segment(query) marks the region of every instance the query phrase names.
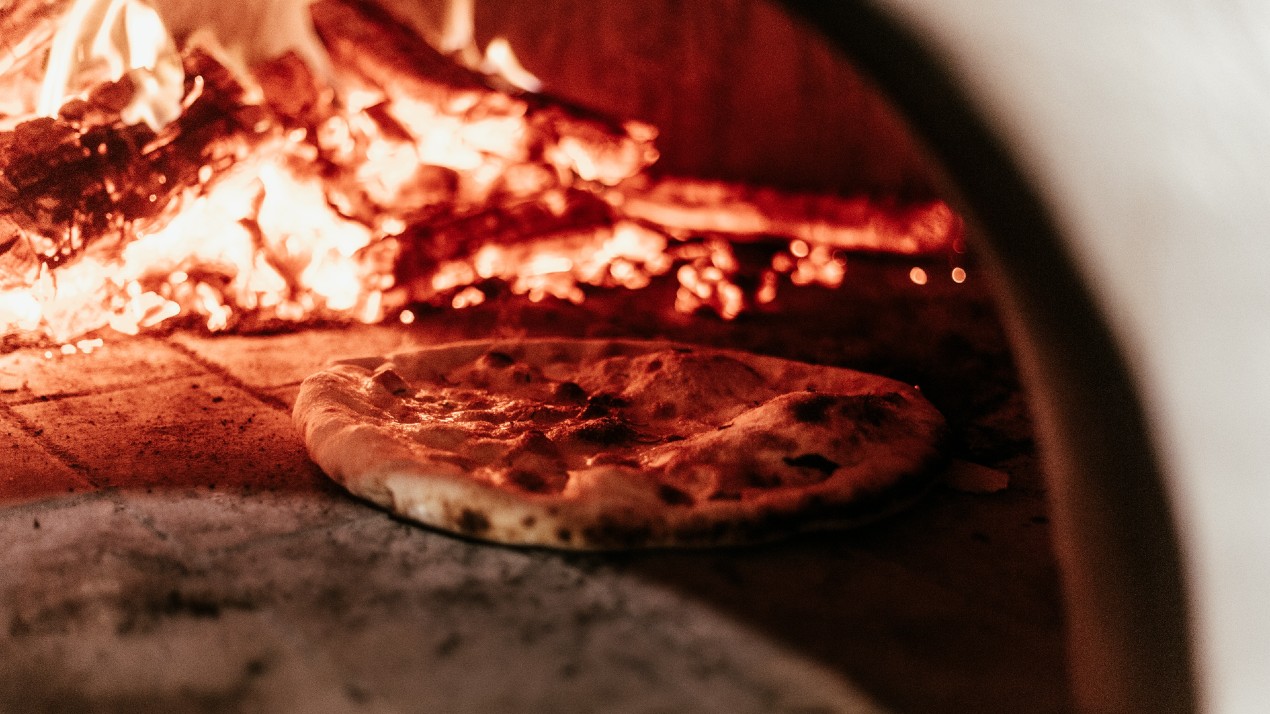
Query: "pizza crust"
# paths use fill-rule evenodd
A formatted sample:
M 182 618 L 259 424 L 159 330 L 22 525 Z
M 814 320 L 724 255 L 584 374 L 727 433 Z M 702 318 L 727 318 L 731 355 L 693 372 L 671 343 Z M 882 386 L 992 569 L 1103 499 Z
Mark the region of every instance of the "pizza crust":
M 739 352 L 646 341 L 547 339 L 463 342 L 387 356 L 344 361 L 310 377 L 302 384 L 293 415 L 315 463 L 352 493 L 423 525 L 499 543 L 584 550 L 728 545 L 768 541 L 802 531 L 858 525 L 889 514 L 916 499 L 931 485 L 942 461 L 943 418 L 914 388 L 880 376 Z

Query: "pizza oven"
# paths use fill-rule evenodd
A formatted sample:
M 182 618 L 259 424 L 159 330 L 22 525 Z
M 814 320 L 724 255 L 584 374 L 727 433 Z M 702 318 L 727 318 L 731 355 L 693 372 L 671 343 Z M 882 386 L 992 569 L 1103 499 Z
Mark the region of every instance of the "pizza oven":
M 1265 123 L 1263 14 L 1249 8 L 909 2 L 850 4 L 740 0 L 709 4 L 381 0 L 256 3 L 225 13 L 169 0 L 39 1 L 0 10 L 9 41 L 0 154 L 0 315 L 11 327 L 0 350 L 0 447 L 6 455 L 0 525 L 8 534 L 0 699 L 13 708 L 679 711 L 1255 711 L 1268 695 L 1270 620 L 1257 607 L 1270 582 L 1260 505 L 1270 500 L 1257 428 L 1266 425 L 1260 234 L 1257 127 Z M 307 461 L 287 416 L 301 378 L 328 360 L 489 336 L 661 337 L 853 367 L 916 383 L 950 419 L 952 464 L 946 482 L 910 511 L 854 532 L 808 536 L 769 546 L 697 552 L 566 554 L 483 545 L 398 522 L 338 491 Z M 348 114 L 329 124 L 334 86 Z M 210 36 L 197 54 L 172 43 Z M 69 22 L 89 28 L 58 41 Z

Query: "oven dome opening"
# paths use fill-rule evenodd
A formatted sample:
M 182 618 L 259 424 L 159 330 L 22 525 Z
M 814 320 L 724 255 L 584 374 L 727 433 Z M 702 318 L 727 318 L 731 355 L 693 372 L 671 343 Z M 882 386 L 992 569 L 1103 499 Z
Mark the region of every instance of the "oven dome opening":
M 193 361 L 230 385 L 211 409 L 242 403 L 285 406 L 293 367 L 340 354 L 340 340 L 396 349 L 400 339 L 508 334 L 637 335 L 692 340 L 876 370 L 918 385 L 956 420 L 955 457 L 992 466 L 961 468 L 960 480 L 907 524 L 863 537 L 864 545 L 817 544 L 801 568 L 761 557 L 731 563 L 758 582 L 749 601 L 727 604 L 727 579 L 693 581 L 690 561 L 651 567 L 653 576 L 730 612 L 901 709 L 958 711 L 979 704 L 1038 700 L 1054 712 L 1069 708 L 1042 476 L 1035 462 L 1028 411 L 980 269 L 917 141 L 867 81 L 814 32 L 771 3 L 681 4 L 562 4 L 546 14 L 509 2 L 464 5 L 314 2 L 306 21 L 322 52 L 316 58 L 295 42 L 256 56 L 213 32 L 181 31 L 156 2 L 181 59 L 181 112 L 168 123 L 123 120 L 138 84 L 126 76 L 88 87 L 42 119 L 29 107 L 8 112 L 0 152 L 8 210 L 0 305 L 20 331 L 52 335 L 37 351 L 14 350 L 49 371 L 96 364 L 117 373 L 112 331 L 140 335 L 125 345 L 150 345 L 157 363 Z M 140 461 L 123 490 L 150 487 L 162 457 Z M 909 686 L 924 661 L 960 686 Z M 39 401 L 38 387 L 10 381 L 23 414 Z M 785 578 L 807 596 L 785 603 L 768 600 Z M 817 596 L 815 570 L 832 562 L 831 596 Z M 37 88 L 39 74 L 26 65 L 5 79 Z M 330 317 L 388 324 L 328 331 Z M 539 91 L 524 77 L 488 76 L 519 66 L 543 84 Z M 837 591 L 865 609 L 841 614 Z M 1006 636 L 1015 622 L 1029 622 L 1029 638 Z M 134 419 L 162 450 L 170 440 Z M 318 329 L 267 334 L 284 322 Z M 517 61 L 498 64 L 500 36 Z M 246 367 L 253 352 L 281 366 Z M 72 405 L 81 395 L 57 393 L 55 402 Z M 878 662 L 874 643 L 893 654 Z M 220 473 L 206 463 L 195 475 Z M 1020 648 L 1036 657 L 1023 667 Z

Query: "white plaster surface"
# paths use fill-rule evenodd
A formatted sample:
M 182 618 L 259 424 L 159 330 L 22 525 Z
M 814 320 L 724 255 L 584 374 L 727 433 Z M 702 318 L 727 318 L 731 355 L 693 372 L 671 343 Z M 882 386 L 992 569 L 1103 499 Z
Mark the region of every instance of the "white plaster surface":
M 1165 461 L 1167 485 L 1175 500 L 1191 584 L 1204 706 L 1213 712 L 1260 712 L 1270 700 L 1270 620 L 1265 604 L 1270 588 L 1270 532 L 1264 516 L 1270 495 L 1270 328 L 1265 320 L 1270 310 L 1270 98 L 1270 4 L 1253 1 L 1136 0 L 1112 3 L 1089 0 L 888 0 L 884 3 L 924 35 L 1012 148 L 1053 214 L 1126 350 Z

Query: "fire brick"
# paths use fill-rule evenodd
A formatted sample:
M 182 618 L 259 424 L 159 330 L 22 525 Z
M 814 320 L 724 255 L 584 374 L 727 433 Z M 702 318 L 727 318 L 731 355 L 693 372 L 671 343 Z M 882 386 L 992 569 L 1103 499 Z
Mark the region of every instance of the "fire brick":
M 238 389 L 203 375 L 100 394 L 20 405 L 14 408 L 22 417 L 44 429 L 45 438 L 83 466 L 89 481 L 99 487 L 142 488 L 242 488 L 278 490 L 311 490 L 320 477 L 308 461 L 288 415 Z
M 345 358 L 388 353 L 417 346 L 405 331 L 397 327 L 356 325 L 345 328 L 310 330 L 288 334 L 262 336 L 256 335 L 204 336 L 189 334 L 174 335 L 173 341 L 194 353 L 199 358 L 224 370 L 248 386 L 259 388 L 271 388 L 298 383 L 333 360 Z
M 104 391 L 201 373 L 203 368 L 163 342 L 150 338 L 115 338 L 86 354 L 77 350 L 67 355 L 55 347 L 47 349 L 26 349 L 0 355 L 0 403 L 16 403 L 51 397 Z
M 30 436 L 14 421 L 0 413 L 0 504 L 7 505 L 57 496 L 76 491 L 83 491 L 91 488 L 90 484 L 82 477 L 45 450 L 34 437 Z

